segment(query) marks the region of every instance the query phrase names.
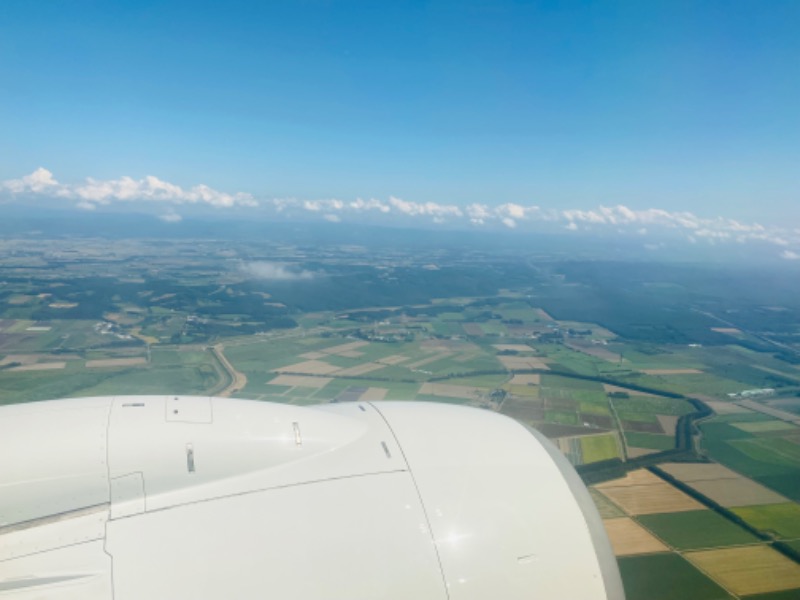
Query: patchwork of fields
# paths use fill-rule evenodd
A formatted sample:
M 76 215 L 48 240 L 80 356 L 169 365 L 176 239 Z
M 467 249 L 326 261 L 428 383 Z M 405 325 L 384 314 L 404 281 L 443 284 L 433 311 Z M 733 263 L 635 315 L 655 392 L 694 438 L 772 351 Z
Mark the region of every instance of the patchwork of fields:
M 5 318 L 0 321 L 0 404 L 58 397 L 131 393 L 228 394 L 246 398 L 303 405 L 330 402 L 394 400 L 448 402 L 497 411 L 544 432 L 576 466 L 617 469 L 617 475 L 591 489 L 619 560 L 629 600 L 669 598 L 768 598 L 762 594 L 800 594 L 800 564 L 771 545 L 776 540 L 800 551 L 800 370 L 767 354 L 736 347 L 644 343 L 623 339 L 598 324 L 561 320 L 513 294 L 500 299 L 451 298 L 403 310 L 320 312 L 296 315 L 300 327 L 216 338 L 213 343 L 178 343 L 187 330 L 198 328 L 193 317 L 158 308 L 164 297 L 147 310 L 158 318 L 147 325 L 135 306 L 108 315 L 105 320 L 47 320 Z M 37 295 L 17 296 L 12 310 L 22 313 Z M 658 463 L 674 482 L 635 466 Z M 774 391 L 762 397 L 729 396 L 768 386 Z M 693 431 L 687 423 L 698 414 L 698 405 L 708 410 Z M 706 462 L 670 462 L 680 454 Z M 236 315 L 219 315 L 220 319 L 236 323 Z M 788 383 L 774 389 L 775 376 Z M 734 335 L 717 327 L 716 335 Z
M 618 559 L 629 599 L 674 598 L 754 598 L 758 595 L 778 592 L 788 597 L 800 597 L 800 563 L 770 546 L 770 535 L 759 535 L 722 515 L 647 470 L 629 472 L 624 478 L 594 485 L 593 495 Z M 762 490 L 757 484 L 715 463 L 673 463 L 662 466 L 663 470 L 694 486 L 699 483 L 737 481 L 744 487 L 753 486 L 751 490 Z M 743 511 L 745 522 L 759 529 L 757 516 L 762 507 L 756 506 Z

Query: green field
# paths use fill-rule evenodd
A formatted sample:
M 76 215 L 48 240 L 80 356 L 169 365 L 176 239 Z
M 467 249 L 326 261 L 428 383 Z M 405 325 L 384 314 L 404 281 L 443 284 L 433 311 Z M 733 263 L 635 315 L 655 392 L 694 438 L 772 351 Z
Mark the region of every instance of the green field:
M 80 391 L 81 395 L 117 395 L 121 393 L 132 394 L 190 394 L 204 395 L 210 387 L 215 387 L 219 379 L 216 371 L 212 366 L 203 366 L 184 368 L 177 368 L 169 366 L 153 366 L 145 368 L 134 368 L 118 371 L 93 386 L 86 386 Z
M 800 468 L 800 446 L 772 434 L 761 437 L 741 430 L 733 425 L 716 419 L 700 425 L 703 435 L 703 447 L 711 458 L 733 469 L 794 500 L 800 500 L 800 478 L 797 473 Z
M 747 423 L 740 423 L 736 425 L 737 428 L 750 433 L 770 433 L 774 431 L 786 432 L 793 431 L 798 431 L 797 425 L 793 425 L 784 421 L 764 420 Z
M 524 396 L 534 398 L 538 398 L 540 394 L 539 386 L 517 385 L 509 385 L 507 384 L 502 387 L 511 394 L 518 396 Z
M 655 414 L 679 416 L 693 412 L 694 408 L 687 401 L 678 399 L 644 396 L 640 396 L 635 398 L 623 399 L 614 398 L 612 401 L 621 418 L 628 418 L 623 415 L 651 414 Z
M 584 463 L 590 463 L 619 457 L 619 446 L 617 440 L 616 435 L 612 434 L 602 435 L 588 436 L 580 438 L 582 457 Z
M 9 404 L 49 399 L 80 396 L 85 395 L 84 391 L 116 376 L 115 372 L 101 371 L 90 372 L 82 370 L 78 372 L 66 373 L 57 371 L 43 372 L 17 372 L 13 373 L 5 372 L 0 375 L 0 404 Z
M 672 436 L 664 435 L 625 431 L 625 436 L 627 444 L 634 447 L 658 450 L 668 450 L 675 447 L 675 440 Z
M 618 561 L 626 594 L 626 600 L 724 600 L 732 598 L 726 591 L 679 555 L 670 553 L 618 558 Z
M 729 443 L 755 461 L 782 466 L 795 469 L 800 469 L 800 446 L 784 439 L 773 437 L 755 437 L 757 438 L 733 440 Z
M 676 348 L 673 352 L 663 353 L 664 348 L 657 348 L 662 352 L 651 354 L 642 352 L 642 347 L 629 344 L 622 353 L 625 361 L 629 363 L 629 367 L 639 370 L 648 369 L 702 369 L 703 365 L 697 348 Z
M 747 412 L 719 415 L 715 416 L 713 420 L 714 423 L 745 423 L 754 422 L 774 421 L 774 417 L 764 414 L 751 411 L 752 412 Z M 737 427 L 739 429 L 746 432 L 746 428 Z
M 717 397 L 721 399 L 727 399 L 726 393 L 737 392 L 749 387 L 739 382 L 719 377 L 711 373 L 663 375 L 649 375 L 636 373 L 620 377 L 623 381 L 667 391 L 686 395 L 700 393 Z
M 581 401 L 579 407 L 580 412 L 590 414 L 605 416 L 610 414 L 608 403 L 605 399 L 602 403 L 598 403 Z
M 595 463 L 618 457 L 621 434 L 630 448 L 668 451 L 677 441 L 664 434 L 657 415 L 682 416 L 696 410 L 688 401 L 659 395 L 639 396 L 635 387 L 694 396 L 702 394 L 730 403 L 727 393 L 765 386 L 777 391 L 763 403 L 800 415 L 800 280 L 792 270 L 779 277 L 742 265 L 665 264 L 649 258 L 621 261 L 617 253 L 588 259 L 534 248 L 535 240 L 499 252 L 465 240 L 413 243 L 384 229 L 374 238 L 359 232 L 345 243 L 303 237 L 299 230 L 278 228 L 249 237 L 127 240 L 128 221 L 115 237 L 64 236 L 60 222 L 56 236 L 19 234 L 2 218 L 4 252 L 0 254 L 0 363 L 0 404 L 95 394 L 219 394 L 231 379 L 210 348 L 222 344 L 224 355 L 248 380 L 236 397 L 301 405 L 358 400 L 366 388 L 385 388 L 387 400 L 418 400 L 483 406 L 540 429 L 555 439 L 588 479 Z M 681 551 L 755 542 L 753 536 L 710 510 L 640 516 L 636 520 L 678 551 L 619 560 L 630 600 L 729 598 L 727 594 L 677 553 Z M 800 501 L 800 428 L 768 415 L 746 412 L 702 419 L 699 458 L 708 457 L 788 497 Z M 272 385 L 278 368 L 317 359 L 342 369 L 391 357 L 398 362 L 358 376 L 321 375 L 323 387 Z M 800 551 L 800 504 L 788 503 L 731 509 L 750 524 L 782 538 Z M 550 369 L 523 369 L 541 374 L 541 385 L 510 385 L 512 374 L 498 361 L 501 355 L 543 357 Z M 288 281 L 254 279 L 238 266 L 265 259 L 315 274 L 307 279 Z M 427 381 L 480 388 L 484 397 L 474 400 L 418 393 Z M 149 364 L 87 369 L 86 360 L 146 356 Z M 61 370 L 15 371 L 16 366 L 37 361 L 67 363 Z M 623 515 L 613 502 L 591 492 L 605 517 Z M 363 341 L 351 356 L 327 353 L 332 347 Z M 745 333 L 731 335 L 712 331 L 724 319 Z M 616 476 L 628 465 L 613 463 L 593 474 Z M 618 397 L 608 395 L 601 380 L 629 389 Z M 794 591 L 753 597 L 762 600 L 800 598 Z M 699 373 L 648 373 L 644 370 L 697 369 Z M 533 350 L 499 350 L 498 344 L 521 344 Z M 693 453 L 683 445 L 680 452 L 688 461 Z M 648 454 L 641 463 L 665 458 Z
M 800 538 L 800 505 L 793 503 L 762 505 L 734 508 L 730 509 L 750 524 L 765 532 L 772 533 L 782 538 Z
M 599 373 L 598 364 L 598 360 L 583 353 L 575 351 L 560 345 L 545 345 L 538 347 L 545 356 L 554 361 L 556 367 L 560 370 L 588 376 L 597 376 Z
M 658 537 L 673 547 L 682 550 L 719 547 L 739 544 L 758 543 L 758 538 L 711 510 L 696 510 L 692 511 L 662 514 L 642 515 L 638 517 L 638 521 Z
M 545 421 L 552 423 L 570 425 L 578 425 L 578 417 L 576 413 L 563 411 L 554 411 L 548 410 L 545 414 Z
M 595 381 L 549 374 L 546 373 L 541 376 L 541 385 L 544 387 L 550 387 L 559 389 L 591 391 L 603 393 L 602 383 Z

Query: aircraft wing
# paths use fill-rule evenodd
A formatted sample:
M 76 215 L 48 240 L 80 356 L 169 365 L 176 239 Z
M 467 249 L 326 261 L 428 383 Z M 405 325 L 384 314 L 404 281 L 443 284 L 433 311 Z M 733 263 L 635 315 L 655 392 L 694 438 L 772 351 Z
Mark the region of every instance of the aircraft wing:
M 564 457 L 539 434 L 491 411 L 445 405 L 411 402 L 359 402 L 306 407 L 219 398 L 176 396 L 120 396 L 49 401 L 0 408 L 0 599 L 210 599 L 264 596 L 298 600 L 359 599 L 623 599 L 618 569 L 600 519 L 586 489 Z

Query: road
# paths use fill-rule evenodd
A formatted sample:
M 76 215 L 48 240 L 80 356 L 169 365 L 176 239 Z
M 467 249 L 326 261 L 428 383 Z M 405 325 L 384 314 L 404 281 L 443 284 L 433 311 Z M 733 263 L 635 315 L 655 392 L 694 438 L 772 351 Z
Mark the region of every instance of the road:
M 217 395 L 223 397 L 228 397 L 234 393 L 242 390 L 247 385 L 247 376 L 236 370 L 224 355 L 224 348 L 223 344 L 217 344 L 211 348 L 213 353 L 225 369 L 229 375 L 231 380 L 230 384 Z

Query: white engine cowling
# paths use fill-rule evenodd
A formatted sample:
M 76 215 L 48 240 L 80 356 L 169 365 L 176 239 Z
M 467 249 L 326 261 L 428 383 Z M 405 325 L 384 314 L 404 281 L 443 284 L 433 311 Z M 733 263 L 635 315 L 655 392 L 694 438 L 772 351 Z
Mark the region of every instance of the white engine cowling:
M 415 402 L 360 402 L 306 407 L 219 398 L 174 396 L 124 396 L 64 400 L 0 407 L 0 598 L 205 599 L 262 595 L 295 599 L 554 599 L 587 600 L 624 598 L 617 566 L 600 519 L 586 489 L 568 462 L 547 440 L 510 419 L 485 410 Z

